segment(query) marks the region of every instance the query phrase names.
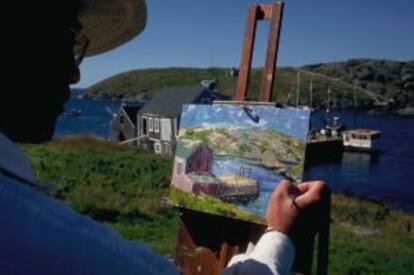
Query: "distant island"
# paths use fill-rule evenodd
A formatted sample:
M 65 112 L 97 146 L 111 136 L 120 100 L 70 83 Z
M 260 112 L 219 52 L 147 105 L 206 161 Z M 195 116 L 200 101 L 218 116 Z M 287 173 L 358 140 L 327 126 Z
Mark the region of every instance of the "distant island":
M 299 68 L 287 67 L 278 68 L 274 86 L 274 101 L 281 104 L 295 105 L 296 103 L 309 105 L 311 100 L 314 107 L 326 105 L 328 96 L 328 90 L 331 90 L 331 104 L 338 108 L 347 109 L 354 107 L 354 90 L 356 90 L 356 101 L 358 109 L 377 109 L 399 111 L 414 114 L 414 61 L 399 61 L 368 59 L 354 59 L 342 62 L 323 63 L 304 66 Z M 135 70 L 119 74 L 99 82 L 87 88 L 82 95 L 83 98 L 96 99 L 112 99 L 149 100 L 162 88 L 170 86 L 183 87 L 200 85 L 201 81 L 214 79 L 216 84 L 213 89 L 225 95 L 232 96 L 236 87 L 237 77 L 233 72 L 232 68 L 155 68 Z M 254 68 L 251 73 L 249 91 L 249 97 L 253 100 L 257 98 L 260 90 L 262 74 L 262 68 Z M 312 85 L 312 100 L 309 92 Z M 299 89 L 299 97 L 296 99 L 296 93 Z

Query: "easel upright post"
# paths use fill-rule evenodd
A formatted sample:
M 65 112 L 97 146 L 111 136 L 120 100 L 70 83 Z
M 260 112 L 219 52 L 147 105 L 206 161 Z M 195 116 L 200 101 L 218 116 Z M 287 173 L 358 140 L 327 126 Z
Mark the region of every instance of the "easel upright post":
M 272 102 L 272 93 L 277 60 L 277 56 L 280 37 L 280 33 L 282 21 L 284 2 L 278 2 L 273 4 L 272 4 L 269 33 L 267 51 L 265 65 L 262 83 L 262 88 L 259 102 Z
M 277 3 L 260 5 L 254 4 L 250 4 L 248 9 L 246 29 L 244 34 L 243 47 L 240 66 L 239 69 L 239 74 L 234 101 L 245 101 L 247 98 L 247 93 L 249 84 L 249 80 L 256 30 L 256 25 L 258 20 L 270 20 L 270 26 L 269 30 L 267 51 L 263 77 L 262 82 L 262 87 L 259 101 L 264 102 L 271 102 L 272 98 L 272 93 L 277 57 L 283 11 L 284 6 L 283 2 L 275 2 Z
M 244 101 L 247 96 L 247 91 L 249 83 L 249 79 L 252 57 L 254 46 L 255 35 L 258 10 L 259 6 L 256 4 L 250 4 L 248 10 L 246 28 L 244 36 L 244 40 L 241 61 L 239 69 L 239 73 L 236 91 L 236 94 L 234 100 L 237 101 Z

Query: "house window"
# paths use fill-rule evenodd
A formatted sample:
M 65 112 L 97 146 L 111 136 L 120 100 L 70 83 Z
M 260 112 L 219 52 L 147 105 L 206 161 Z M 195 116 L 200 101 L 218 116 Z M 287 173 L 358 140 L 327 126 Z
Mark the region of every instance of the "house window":
M 158 143 L 154 143 L 154 151 L 156 154 L 160 154 L 162 153 L 162 149 L 161 144 L 157 142 Z
M 159 133 L 160 129 L 160 122 L 159 118 L 154 118 L 154 132 Z
M 175 128 L 174 126 L 175 137 L 179 136 L 178 135 L 180 124 L 180 119 L 178 118 L 176 119 L 175 120 Z
M 119 120 L 122 125 L 124 122 L 124 116 L 122 113 L 119 117 Z
M 170 144 L 166 143 L 165 144 L 165 152 L 164 153 L 168 155 L 171 155 L 171 148 Z
M 147 135 L 147 126 L 148 120 L 145 118 L 143 118 L 142 121 L 142 135 L 145 136 Z
M 176 173 L 179 175 L 183 175 L 184 173 L 184 166 L 182 162 L 177 162 L 176 165 L 177 163 L 176 168 Z
M 152 132 L 153 130 L 153 118 L 148 118 L 149 130 L 149 132 Z

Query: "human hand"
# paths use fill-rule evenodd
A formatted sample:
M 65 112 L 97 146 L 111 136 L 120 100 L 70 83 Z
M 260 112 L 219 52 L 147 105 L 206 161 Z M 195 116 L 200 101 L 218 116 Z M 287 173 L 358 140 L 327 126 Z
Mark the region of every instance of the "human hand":
M 268 227 L 288 235 L 292 230 L 299 215 L 301 210 L 303 210 L 317 204 L 321 199 L 323 190 L 326 189 L 326 184 L 321 181 L 313 181 L 301 183 L 297 185 L 293 185 L 287 180 L 282 180 L 272 194 L 268 204 L 266 218 Z

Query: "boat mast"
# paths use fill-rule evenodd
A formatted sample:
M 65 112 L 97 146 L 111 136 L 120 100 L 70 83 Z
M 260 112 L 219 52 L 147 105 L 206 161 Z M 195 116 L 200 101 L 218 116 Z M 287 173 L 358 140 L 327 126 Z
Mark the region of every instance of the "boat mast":
M 294 88 L 295 84 L 293 83 L 291 87 L 287 97 L 287 102 L 285 103 L 289 106 L 292 106 L 293 105 L 292 100 L 292 96 L 294 92 Z
M 299 101 L 300 85 L 300 72 L 298 69 L 297 74 L 297 80 L 296 95 L 296 107 L 299 107 Z
M 330 112 L 331 102 L 331 91 L 330 82 L 328 85 L 327 95 L 328 93 L 327 107 L 326 112 L 328 113 Z
M 354 85 L 353 97 L 354 113 L 354 128 L 358 127 L 357 126 L 357 113 L 356 115 L 357 107 L 357 100 L 356 91 L 357 89 L 356 82 L 355 80 Z
M 313 102 L 313 80 L 311 75 L 311 77 L 309 91 L 309 98 L 310 96 L 309 103 L 309 108 L 312 108 Z

